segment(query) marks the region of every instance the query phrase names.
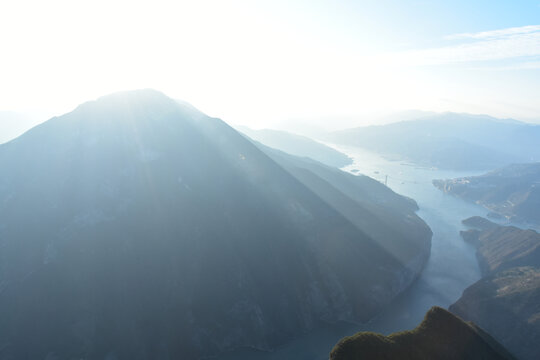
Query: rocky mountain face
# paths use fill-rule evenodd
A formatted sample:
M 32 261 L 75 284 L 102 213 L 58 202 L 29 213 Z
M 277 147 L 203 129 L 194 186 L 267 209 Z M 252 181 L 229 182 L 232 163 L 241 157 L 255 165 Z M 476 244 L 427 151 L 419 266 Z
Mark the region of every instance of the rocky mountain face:
M 480 204 L 492 211 L 490 215 L 496 218 L 505 218 L 509 221 L 540 225 L 540 181 L 540 163 L 533 163 L 529 164 L 513 164 L 490 172 L 483 175 L 444 180 L 434 180 L 433 184 L 442 191 L 467 200 Z
M 345 154 L 316 141 L 306 137 L 283 131 L 267 129 L 255 130 L 245 127 L 239 127 L 238 130 L 248 136 L 252 139 L 272 148 L 294 155 L 301 157 L 308 157 L 329 166 L 341 168 L 352 163 L 352 160 Z
M 180 103 L 152 90 L 114 94 L 82 105 L 69 114 L 51 119 L 0 148 L 0 359 L 71 358 L 104 359 L 195 359 L 244 346 L 269 350 L 323 322 L 367 320 L 414 280 L 429 255 L 431 231 L 414 213 L 415 204 L 370 179 L 354 177 L 306 160 L 283 155 L 281 164 L 220 120 L 208 117 L 187 104 Z
M 540 350 L 537 346 L 540 342 L 540 234 L 532 230 L 525 230 L 509 226 L 499 226 L 481 218 L 475 217 L 464 221 L 466 225 L 474 228 L 462 233 L 463 237 L 477 245 L 477 254 L 481 267 L 483 278 L 465 290 L 461 298 L 450 307 L 450 311 L 467 320 L 473 321 L 487 331 L 510 351 L 521 359 L 540 359 Z
M 392 334 L 388 336 L 370 332 L 361 332 L 341 340 L 330 353 L 330 360 L 350 360 L 373 359 L 398 360 L 429 360 L 433 359 L 448 360 L 476 360 L 481 359 L 490 360 L 515 359 L 496 340 L 474 324 L 465 322 L 449 312 L 439 307 L 433 307 L 427 312 L 423 321 L 415 329 Z
M 329 134 L 326 140 L 341 144 L 361 147 L 365 149 L 425 166 L 456 170 L 488 170 L 514 163 L 540 161 L 540 149 L 537 145 L 540 141 L 540 126 L 527 124 L 515 121 L 468 114 L 446 113 L 424 116 L 417 120 L 403 121 L 380 126 L 369 126 L 343 130 Z

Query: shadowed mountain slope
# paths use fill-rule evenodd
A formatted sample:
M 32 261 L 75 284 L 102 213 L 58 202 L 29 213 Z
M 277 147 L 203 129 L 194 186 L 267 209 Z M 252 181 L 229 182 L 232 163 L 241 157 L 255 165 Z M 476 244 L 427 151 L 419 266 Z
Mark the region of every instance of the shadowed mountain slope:
M 431 230 L 414 212 L 419 209 L 415 201 L 397 194 L 387 187 L 367 176 L 361 175 L 356 176 L 313 161 L 292 156 L 288 154 L 262 146 L 262 150 L 266 152 L 269 156 L 321 198 L 376 241 L 388 252 L 405 264 L 411 269 L 410 276 L 415 276 L 423 266 L 430 252 L 430 244 Z M 404 285 L 410 282 L 405 280 Z
M 387 251 L 373 234 L 374 229 L 363 229 L 221 120 L 206 116 L 187 104 L 179 103 L 153 90 L 144 90 L 110 95 L 82 105 L 70 113 L 50 120 L 11 142 L 0 146 L 0 269 L 0 358 L 27 359 L 43 358 L 138 359 L 198 358 L 244 346 L 269 350 L 316 326 L 320 321 L 367 320 L 414 279 L 409 266 L 402 261 L 408 257 Z M 421 220 L 413 218 L 421 240 L 403 236 L 394 241 L 429 246 L 430 232 Z M 388 212 L 410 217 L 413 209 L 402 204 L 411 203 L 393 194 L 385 206 Z M 398 210 L 390 210 L 395 199 Z
M 238 130 L 253 139 L 269 147 L 286 152 L 286 153 L 302 157 L 308 157 L 329 166 L 341 168 L 352 163 L 352 161 L 347 155 L 318 142 L 307 137 L 294 134 L 283 131 L 267 129 L 255 130 L 245 127 L 239 127 Z

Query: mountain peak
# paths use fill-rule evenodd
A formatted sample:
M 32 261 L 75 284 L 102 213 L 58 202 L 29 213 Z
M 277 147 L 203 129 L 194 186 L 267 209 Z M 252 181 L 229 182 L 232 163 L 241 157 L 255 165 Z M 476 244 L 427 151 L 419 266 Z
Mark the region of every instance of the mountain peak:
M 74 111 L 89 110 L 107 110 L 124 111 L 128 108 L 140 108 L 170 106 L 179 105 L 177 102 L 163 93 L 153 89 L 139 89 L 137 90 L 121 91 L 102 96 L 95 100 L 86 102 L 78 106 Z

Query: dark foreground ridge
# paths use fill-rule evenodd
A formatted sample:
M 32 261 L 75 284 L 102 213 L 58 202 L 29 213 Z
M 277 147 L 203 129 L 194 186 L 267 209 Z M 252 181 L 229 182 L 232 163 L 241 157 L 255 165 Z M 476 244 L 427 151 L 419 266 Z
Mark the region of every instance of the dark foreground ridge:
M 341 340 L 330 353 L 330 360 L 384 360 L 482 360 L 505 360 L 515 359 L 502 346 L 484 331 L 472 323 L 467 323 L 449 312 L 439 307 L 433 307 L 427 312 L 423 322 L 413 330 L 396 333 L 387 336 L 370 332 L 361 332 Z

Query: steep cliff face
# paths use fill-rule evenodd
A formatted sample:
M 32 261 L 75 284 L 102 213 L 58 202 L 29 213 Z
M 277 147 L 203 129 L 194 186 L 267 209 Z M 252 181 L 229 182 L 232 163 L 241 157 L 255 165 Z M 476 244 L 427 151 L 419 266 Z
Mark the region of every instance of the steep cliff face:
M 450 360 L 504 359 L 509 360 L 514 359 L 501 345 L 481 329 L 471 323 L 467 323 L 442 308 L 434 307 L 427 312 L 423 321 L 413 330 L 396 333 L 388 336 L 369 332 L 362 332 L 343 339 L 335 346 L 330 355 L 330 360 L 359 360 L 363 359 L 412 360 L 435 359 Z
M 479 204 L 491 210 L 495 216 L 513 221 L 540 225 L 540 181 L 540 163 L 532 163 L 530 164 L 516 164 L 507 166 L 480 176 L 474 176 L 454 179 L 440 180 L 434 180 L 433 184 L 442 191 Z
M 479 281 L 465 290 L 461 298 L 450 307 L 450 311 L 466 319 L 474 322 L 485 329 L 520 359 L 538 359 L 540 355 L 540 293 L 540 234 L 531 230 L 524 230 L 513 227 L 498 226 L 485 220 L 471 218 L 464 222 L 470 226 L 478 227 L 463 233 L 465 238 L 476 243 L 478 247 L 477 254 L 484 277 Z
M 395 280 L 389 293 L 382 294 L 377 302 L 381 304 L 387 304 L 391 298 L 405 290 L 419 274 L 425 265 L 430 255 L 432 232 L 425 222 L 414 213 L 419 208 L 414 200 L 398 195 L 387 187 L 367 176 L 355 176 L 308 159 L 303 159 L 259 145 L 269 156 L 328 204 L 334 208 L 349 221 L 373 239 L 389 254 L 400 262 L 403 266 L 396 274 Z
M 416 267 L 404 281 L 403 274 L 410 272 L 407 261 L 417 255 L 424 256 L 432 235 L 426 225 L 414 215 L 412 203 L 388 191 L 385 204 L 374 205 L 377 211 L 364 211 L 367 217 L 405 218 L 403 230 L 411 230 L 411 236 L 399 236 L 396 225 L 392 241 L 383 242 L 385 229 L 377 236 L 376 226 L 364 229 L 316 191 L 224 123 L 152 90 L 115 94 L 82 105 L 69 114 L 52 119 L 15 140 L 0 146 L 0 267 L 0 357 L 17 359 L 52 358 L 103 358 L 158 359 L 197 358 L 244 346 L 269 350 L 324 321 L 369 319 L 416 275 Z M 343 195 L 348 202 L 360 210 L 354 197 Z M 419 252 L 400 253 L 412 247 Z

